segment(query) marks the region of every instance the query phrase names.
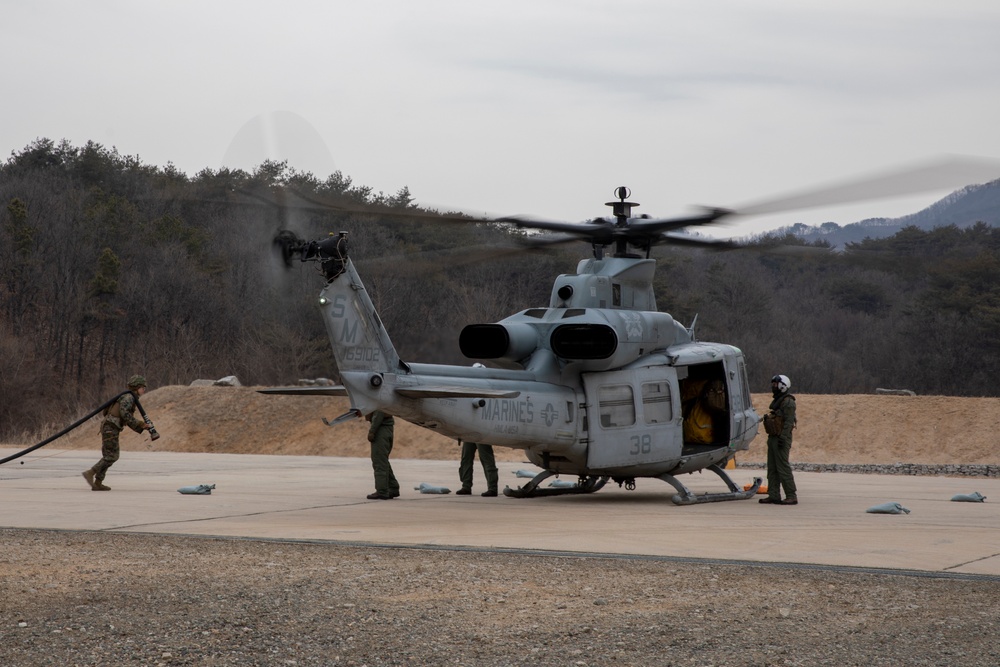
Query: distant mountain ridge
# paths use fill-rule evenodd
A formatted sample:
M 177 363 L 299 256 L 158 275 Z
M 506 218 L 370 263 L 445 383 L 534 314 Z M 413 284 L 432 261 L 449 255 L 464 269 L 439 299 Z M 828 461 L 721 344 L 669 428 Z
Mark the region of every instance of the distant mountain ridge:
M 835 248 L 842 248 L 848 243 L 856 243 L 868 238 L 883 238 L 892 236 L 908 225 L 927 230 L 952 225 L 963 229 L 981 221 L 991 226 L 1000 226 L 1000 179 L 984 184 L 967 186 L 950 194 L 919 212 L 896 218 L 871 218 L 842 226 L 834 222 L 826 222 L 819 225 L 808 225 L 799 223 L 774 230 L 767 236 L 782 236 L 792 234 L 809 242 L 825 240 Z

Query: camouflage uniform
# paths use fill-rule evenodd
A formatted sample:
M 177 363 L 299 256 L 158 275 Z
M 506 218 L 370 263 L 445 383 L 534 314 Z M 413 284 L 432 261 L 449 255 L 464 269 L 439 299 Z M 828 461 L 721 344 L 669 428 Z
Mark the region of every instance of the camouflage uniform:
M 796 487 L 789 459 L 789 455 L 792 442 L 792 431 L 796 423 L 796 404 L 794 396 L 786 392 L 773 398 L 769 406 L 770 411 L 778 412 L 784 419 L 780 435 L 769 435 L 767 439 L 767 464 L 768 498 L 775 502 L 781 502 L 781 488 L 783 487 L 786 501 L 797 501 Z
M 100 430 L 102 438 L 102 458 L 90 469 L 83 473 L 84 478 L 90 483 L 93 490 L 110 490 L 102 484 L 108 470 L 120 457 L 119 436 L 125 425 L 140 434 L 145 429 L 145 423 L 135 418 L 134 413 L 136 408 L 137 396 L 134 392 L 140 387 L 146 387 L 145 380 L 140 376 L 133 376 L 129 382 L 129 392 L 122 395 L 107 410 Z
M 374 495 L 382 499 L 394 498 L 400 495 L 400 486 L 394 475 L 389 461 L 389 457 L 393 447 L 394 425 L 393 417 L 381 411 L 375 411 L 370 417 L 371 424 L 368 435 L 368 439 L 371 444 L 371 457 L 376 491 Z
M 463 487 L 458 493 L 462 495 L 470 495 L 473 484 L 473 471 L 475 454 L 478 451 L 480 461 L 482 465 L 487 482 L 487 491 L 484 495 L 493 496 L 497 495 L 498 479 L 498 471 L 492 446 L 488 445 L 469 442 L 463 442 L 459 470 L 459 476 Z

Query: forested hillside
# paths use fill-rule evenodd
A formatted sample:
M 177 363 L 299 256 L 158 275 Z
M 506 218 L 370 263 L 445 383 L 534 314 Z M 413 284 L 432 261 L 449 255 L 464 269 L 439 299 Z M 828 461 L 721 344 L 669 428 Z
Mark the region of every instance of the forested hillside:
M 985 183 L 970 185 L 952 193 L 924 209 L 898 218 L 871 218 L 842 226 L 832 222 L 826 222 L 819 225 L 808 225 L 800 223 L 781 228 L 777 233 L 784 234 L 791 233 L 807 242 L 823 241 L 840 250 L 849 243 L 858 243 L 868 238 L 885 238 L 896 234 L 906 227 L 916 227 L 927 231 L 953 225 L 964 229 L 982 221 L 991 226 L 1000 226 L 1000 179 Z
M 352 254 L 402 358 L 416 362 L 471 363 L 458 352 L 457 337 L 464 324 L 495 321 L 524 308 L 547 304 L 552 281 L 558 273 L 570 273 L 590 249 L 584 244 L 546 253 L 516 254 L 491 262 L 475 261 L 475 249 L 508 244 L 515 232 L 490 224 L 448 225 L 423 217 L 407 221 L 375 213 L 344 215 L 308 203 L 309 199 L 346 201 L 397 212 L 417 210 L 406 186 L 391 195 L 377 193 L 338 172 L 322 179 L 283 163 L 265 162 L 252 172 L 207 169 L 190 177 L 169 166 L 157 168 L 93 143 L 80 147 L 40 139 L 0 165 L 0 440 L 71 420 L 118 391 L 131 373 L 144 373 L 153 387 L 233 374 L 245 384 L 266 385 L 337 374 L 314 303 L 324 280 L 306 263 L 286 270 L 273 251 L 273 234 L 286 227 L 309 239 L 348 229 Z M 697 316 L 698 337 L 736 344 L 748 354 L 752 384 L 763 391 L 776 371 L 791 375 L 795 391 L 814 393 L 867 393 L 878 387 L 908 388 L 924 394 L 997 395 L 1000 353 L 1000 231 L 981 223 L 963 230 L 953 225 L 926 232 L 911 226 L 890 238 L 849 245 L 842 254 L 798 256 L 779 251 L 782 244 L 802 245 L 794 236 L 759 239 L 740 251 L 716 253 L 657 247 L 657 306 L 687 325 Z

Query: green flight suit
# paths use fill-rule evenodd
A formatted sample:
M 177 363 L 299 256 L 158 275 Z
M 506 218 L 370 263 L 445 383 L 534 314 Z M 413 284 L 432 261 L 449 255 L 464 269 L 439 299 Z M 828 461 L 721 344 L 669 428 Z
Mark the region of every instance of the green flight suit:
M 499 477 L 492 446 L 488 445 L 469 442 L 463 442 L 459 470 L 459 476 L 463 489 L 471 489 L 473 485 L 473 474 L 474 458 L 477 451 L 486 478 L 488 491 L 497 492 Z
M 373 468 L 376 493 L 387 496 L 399 496 L 400 486 L 394 475 L 389 461 L 389 457 L 393 447 L 394 427 L 394 418 L 381 411 L 375 411 L 372 416 L 368 437 L 371 447 L 371 459 Z
M 769 410 L 780 414 L 784 420 L 781 433 L 777 435 L 769 435 L 767 439 L 767 468 L 768 498 L 778 502 L 781 498 L 781 491 L 783 487 L 786 500 L 797 500 L 796 487 L 791 466 L 789 460 L 790 449 L 792 444 L 792 432 L 796 423 L 796 404 L 794 396 L 787 393 L 783 393 L 774 398 L 769 406 Z

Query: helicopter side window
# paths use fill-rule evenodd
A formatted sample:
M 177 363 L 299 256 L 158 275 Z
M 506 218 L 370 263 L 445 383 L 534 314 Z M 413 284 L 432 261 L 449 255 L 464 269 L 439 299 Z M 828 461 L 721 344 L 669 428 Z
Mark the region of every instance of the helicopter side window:
M 741 359 L 738 365 L 741 385 L 743 396 L 743 409 L 745 410 L 753 408 L 751 395 L 745 365 Z
M 602 386 L 599 391 L 599 409 L 601 426 L 607 428 L 626 427 L 634 424 L 636 419 L 635 414 L 634 396 L 632 387 L 627 385 Z
M 668 382 L 655 382 L 642 384 L 642 396 L 644 420 L 647 424 L 664 423 L 673 421 L 670 387 Z

